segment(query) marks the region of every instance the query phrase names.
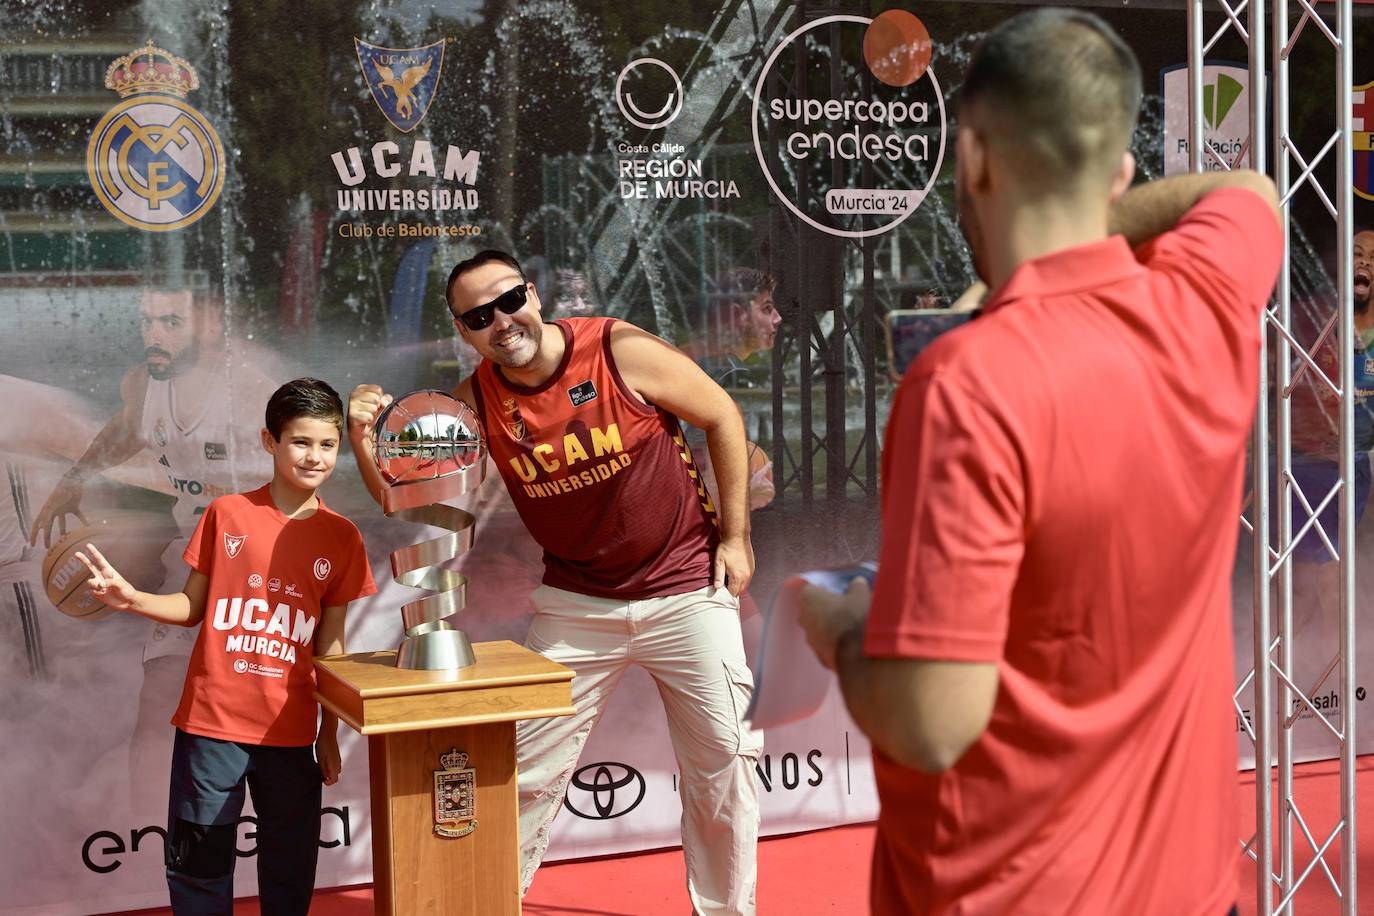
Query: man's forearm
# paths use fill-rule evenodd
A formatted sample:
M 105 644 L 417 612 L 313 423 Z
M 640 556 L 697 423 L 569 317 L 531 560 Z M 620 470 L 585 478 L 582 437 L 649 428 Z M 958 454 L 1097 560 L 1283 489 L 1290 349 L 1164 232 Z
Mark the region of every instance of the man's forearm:
M 383 494 L 388 489 L 388 485 L 382 476 L 375 462 L 370 437 L 361 433 L 355 435 L 351 429 L 349 435 L 350 444 L 362 479 L 372 497 L 379 505 L 383 505 Z
M 98 432 L 82 455 L 67 472 L 66 477 L 83 483 L 92 476 L 112 467 L 122 464 L 137 455 L 145 445 L 132 428 L 127 416 L 122 412 L 114 417 Z
M 875 675 L 875 660 L 866 656 L 863 649 L 864 631 L 860 628 L 842 633 L 836 644 L 835 665 L 843 697 L 851 717 L 873 745 L 891 759 L 902 761 L 903 755 L 899 752 L 885 725 L 887 717 L 886 706 L 892 699 L 882 691 Z
M 732 410 L 730 416 L 721 418 L 716 424 L 706 429 L 707 445 L 717 482 L 718 512 L 722 539 L 748 537 L 750 530 L 750 522 L 748 500 L 748 481 L 749 477 L 747 445 L 742 419 L 737 410 Z
M 1109 233 L 1124 235 L 1131 246 L 1136 247 L 1173 228 L 1186 213 L 1208 193 L 1227 188 L 1242 188 L 1260 195 L 1278 212 L 1278 198 L 1272 180 L 1251 170 L 1235 170 L 1173 176 L 1139 185 L 1126 193 L 1114 204 L 1109 214 Z
M 934 775 L 952 767 L 987 728 L 999 686 L 996 664 L 901 658 L 872 658 L 864 654 L 864 631 L 860 628 L 841 633 L 836 644 L 835 665 L 849 713 L 874 746 L 897 763 Z

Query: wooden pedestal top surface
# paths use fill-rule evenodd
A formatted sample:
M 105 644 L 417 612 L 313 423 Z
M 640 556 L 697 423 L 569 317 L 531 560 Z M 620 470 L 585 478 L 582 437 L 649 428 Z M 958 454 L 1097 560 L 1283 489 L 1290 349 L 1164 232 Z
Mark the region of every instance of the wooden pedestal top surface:
M 315 658 L 317 681 L 316 699 L 359 733 L 366 735 L 573 714 L 571 687 L 573 671 L 509 640 L 473 644 L 475 665 L 452 671 L 426 671 L 395 668 L 395 650 Z

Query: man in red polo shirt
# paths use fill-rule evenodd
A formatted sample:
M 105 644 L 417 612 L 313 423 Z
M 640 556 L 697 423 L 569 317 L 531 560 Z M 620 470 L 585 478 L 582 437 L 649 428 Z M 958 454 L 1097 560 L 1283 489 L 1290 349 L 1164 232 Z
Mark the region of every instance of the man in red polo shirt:
M 1256 400 L 1261 314 L 1280 264 L 1282 242 L 1273 185 L 1254 172 L 1189 176 L 1152 183 L 1124 195 L 1135 170 L 1127 148 L 1141 93 L 1135 56 L 1100 19 L 1080 12 L 1040 10 L 1011 19 L 988 35 L 972 59 L 961 95 L 957 187 L 960 211 L 977 270 L 991 290 L 978 319 L 939 338 L 907 372 L 894 401 L 883 458 L 883 541 L 875 589 L 857 586 L 844 597 L 809 591 L 802 622 L 820 659 L 837 670 L 849 710 L 873 743 L 881 808 L 873 870 L 874 913 L 1169 914 L 1223 916 L 1235 903 L 1237 854 L 1230 587 L 1247 437 Z

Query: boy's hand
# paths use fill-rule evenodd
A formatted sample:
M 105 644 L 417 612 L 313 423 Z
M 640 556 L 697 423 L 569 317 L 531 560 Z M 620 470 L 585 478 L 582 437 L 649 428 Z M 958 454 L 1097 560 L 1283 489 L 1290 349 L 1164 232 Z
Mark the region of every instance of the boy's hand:
M 341 771 L 341 756 L 336 736 L 327 732 L 321 732 L 317 739 L 315 746 L 316 755 L 323 779 L 324 785 L 331 786 L 338 782 Z
M 348 405 L 348 422 L 350 433 L 359 432 L 368 436 L 379 413 L 392 402 L 393 398 L 384 392 L 380 386 L 373 384 L 359 384 L 350 395 Z
M 93 596 L 115 610 L 128 610 L 134 605 L 139 592 L 122 577 L 94 545 L 89 543 L 85 546 L 94 559 L 94 563 L 85 553 L 78 551 L 75 556 L 91 571 L 91 577 L 86 581 Z

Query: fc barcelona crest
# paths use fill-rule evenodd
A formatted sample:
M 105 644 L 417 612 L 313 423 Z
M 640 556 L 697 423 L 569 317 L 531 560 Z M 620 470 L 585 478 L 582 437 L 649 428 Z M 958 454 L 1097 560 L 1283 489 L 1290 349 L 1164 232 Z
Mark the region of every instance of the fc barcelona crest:
M 445 42 L 441 40 L 430 45 L 416 48 L 396 49 L 376 46 L 355 37 L 355 44 L 361 72 L 374 100 L 387 119 L 400 131 L 409 133 L 423 120 L 436 94 L 441 71 Z
M 1374 81 L 1352 88 L 1352 183 L 1354 193 L 1364 199 L 1374 201 Z
M 443 769 L 434 771 L 433 799 L 434 803 L 434 833 L 440 837 L 453 838 L 465 836 L 477 828 L 478 824 L 475 814 L 475 769 L 467 766 L 468 754 L 454 748 L 439 757 Z

